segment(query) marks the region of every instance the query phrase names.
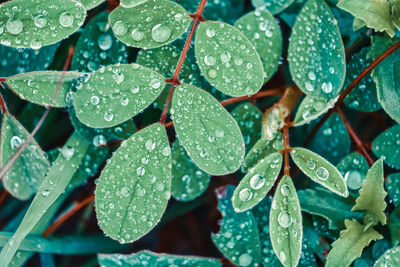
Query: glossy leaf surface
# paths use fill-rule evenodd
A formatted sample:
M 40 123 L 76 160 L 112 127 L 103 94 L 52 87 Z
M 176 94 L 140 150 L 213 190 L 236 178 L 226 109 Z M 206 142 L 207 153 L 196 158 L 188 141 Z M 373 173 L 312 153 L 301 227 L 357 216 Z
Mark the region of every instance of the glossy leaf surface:
M 385 163 L 394 168 L 400 169 L 400 125 L 395 125 L 382 133 L 373 141 L 372 146 L 372 150 L 375 155 L 379 157 L 383 157 Z

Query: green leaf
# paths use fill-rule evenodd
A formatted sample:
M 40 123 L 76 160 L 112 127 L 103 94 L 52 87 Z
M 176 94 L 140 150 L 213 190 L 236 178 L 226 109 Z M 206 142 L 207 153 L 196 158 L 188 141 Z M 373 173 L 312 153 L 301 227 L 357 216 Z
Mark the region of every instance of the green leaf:
M 334 106 L 338 98 L 338 96 L 328 101 L 323 98 L 315 97 L 309 95 L 304 98 L 299 107 L 296 113 L 294 124 L 295 122 L 295 127 L 303 125 L 309 123 L 314 120 L 315 120 L 325 113 Z
M 212 240 L 221 253 L 233 263 L 239 266 L 251 266 L 258 267 L 259 265 L 261 254 L 259 233 L 255 219 L 251 211 L 246 211 L 242 213 L 235 213 L 231 200 L 234 189 L 234 186 L 228 185 L 227 187 L 223 187 L 216 190 L 218 199 L 218 207 L 223 217 L 220 226 L 220 231 L 216 234 L 212 234 Z
M 126 63 L 128 55 L 127 53 L 126 46 L 115 37 L 108 23 L 108 12 L 103 11 L 99 14 L 88 23 L 78 39 L 71 63 L 71 69 L 82 72 L 91 72 L 96 70 L 100 67 L 118 63 Z
M 119 6 L 110 13 L 109 18 L 110 23 L 115 35 L 126 45 L 141 48 L 154 48 L 162 46 L 172 42 L 182 35 L 188 28 L 191 22 L 191 19 L 184 8 L 179 5 L 168 0 L 148 0 L 146 1 L 139 1 L 137 5 L 130 8 Z
M 85 142 L 74 132 L 62 149 L 60 154 L 49 170 L 40 187 L 36 195 L 32 201 L 20 225 L 8 242 L 1 251 L 0 256 L 0 261 L 3 266 L 7 266 L 10 262 L 23 240 L 31 231 L 46 211 L 64 192 L 71 179 L 83 158 L 89 144 Z
M 345 57 L 344 48 L 336 21 L 327 4 L 322 0 L 309 0 L 305 5 L 297 18 L 291 34 L 288 53 L 288 57 L 290 70 L 293 79 L 303 92 L 308 95 L 317 96 L 327 99 L 331 99 L 335 97 L 342 88 L 345 76 Z
M 182 145 L 199 168 L 208 173 L 214 175 L 222 175 L 236 171 L 240 166 L 243 161 L 245 150 L 243 139 L 238 125 L 228 112 L 208 93 L 194 86 L 186 84 L 183 84 L 175 90 L 172 105 L 173 121 L 177 135 Z
M 388 218 L 388 226 L 390 231 L 391 243 L 395 246 L 397 246 L 400 242 L 400 208 L 398 207 L 396 207 L 392 212 Z
M 67 37 L 79 29 L 86 17 L 86 11 L 81 3 L 71 0 L 13 0 L 0 5 L 0 29 L 1 27 L 0 44 L 8 46 L 38 49 L 43 46 L 55 43 Z
M 233 205 L 236 212 L 242 212 L 253 207 L 259 203 L 266 195 L 272 187 L 281 170 L 282 166 L 283 158 L 282 154 L 276 152 L 266 157 L 259 162 L 254 168 L 249 171 L 236 188 L 232 199 Z
M 246 156 L 243 163 L 242 168 L 242 172 L 247 172 L 251 169 L 255 167 L 260 161 L 269 155 L 275 152 L 278 152 L 283 149 L 283 140 L 281 132 L 277 132 L 272 140 L 267 140 L 269 139 L 262 138 L 259 140 L 257 142 L 250 150 Z
M 340 8 L 350 13 L 358 20 L 356 28 L 360 28 L 360 26 L 366 26 L 373 29 L 377 32 L 381 32 L 385 31 L 388 35 L 392 37 L 395 35 L 394 28 L 393 24 L 391 20 L 390 9 L 389 1 L 375 0 L 342 0 L 336 5 Z
M 51 165 L 38 144 L 33 140 L 26 148 L 3 179 L 3 184 L 6 190 L 13 196 L 22 200 L 27 200 L 38 190 L 50 166 Z M 29 136 L 29 132 L 12 116 L 8 113 L 5 113 L 1 125 L 1 146 L 0 157 L 1 166 L 5 165 L 8 161 Z
M 248 13 L 235 22 L 235 26 L 248 38 L 255 47 L 262 61 L 264 69 L 264 82 L 268 81 L 275 73 L 278 68 L 282 51 L 282 36 L 280 28 L 277 21 L 271 13 L 266 10 L 259 10 Z
M 344 180 L 342 176 L 335 166 L 334 166 L 322 157 L 309 150 L 299 147 L 295 147 L 290 153 L 292 159 L 302 172 L 315 182 L 316 182 L 327 188 L 333 192 L 345 197 L 349 196 L 348 195 L 348 191 Z
M 396 207 L 399 206 L 400 202 L 400 173 L 393 173 L 389 175 L 388 175 L 386 180 L 385 181 L 385 187 L 390 197 L 390 198 L 393 202 L 393 203 Z
M 270 213 L 270 234 L 272 243 L 275 253 L 283 265 L 287 267 L 292 267 L 297 266 L 300 257 L 303 233 L 302 228 L 302 219 L 301 210 L 296 190 L 293 184 L 291 177 L 287 176 L 283 176 L 282 180 L 279 183 L 274 196 Z
M 277 14 L 281 12 L 291 5 L 295 0 L 251 0 L 252 3 L 255 8 L 259 8 L 268 10 L 273 14 Z
M 385 267 L 398 266 L 400 262 L 400 247 L 395 247 L 387 251 L 375 262 L 374 267 Z
M 224 23 L 216 21 L 207 21 L 198 25 L 195 41 L 195 53 L 197 61 L 201 71 L 210 84 L 225 94 L 232 96 L 237 96 L 252 95 L 260 90 L 264 79 L 264 75 L 262 63 L 258 54 L 255 48 L 249 40 L 236 28 Z
M 7 78 L 6 82 L 9 86 L 16 94 L 23 99 L 39 105 L 57 107 L 64 107 L 68 106 L 67 99 L 70 85 L 75 82 L 79 78 L 84 76 L 84 73 L 74 72 L 41 71 L 39 72 L 34 72 L 15 75 Z M 56 97 L 53 102 L 51 101 L 61 80 L 62 82 Z
M 166 132 L 163 125 L 156 123 L 140 131 L 127 140 L 122 143 L 120 148 L 116 151 L 102 172 L 96 190 L 96 211 L 99 225 L 104 232 L 112 238 L 117 240 L 121 243 L 132 242 L 147 234 L 159 221 L 165 210 L 170 197 L 171 179 L 171 152 Z
M 393 25 L 398 29 L 400 29 L 400 1 L 396 0 L 389 0 L 389 2 L 391 9 L 391 17 Z
M 104 2 L 106 1 L 104 0 L 76 0 L 81 3 L 82 3 L 82 4 L 86 9 L 87 10 L 91 9 L 99 5 Z
M 364 248 L 368 246 L 371 241 L 379 240 L 383 238 L 383 236 L 371 228 L 365 230 L 363 225 L 354 220 L 345 220 L 346 229 L 340 232 L 340 237 L 332 244 L 332 248 L 327 258 L 326 267 L 349 266 L 356 259 L 360 257 Z
M 395 125 L 382 133 L 373 141 L 372 146 L 372 150 L 374 154 L 378 157 L 383 157 L 385 163 L 394 168 L 400 169 L 400 125 Z
M 367 160 L 361 155 L 356 152 L 353 152 L 345 157 L 337 166 L 337 168 L 340 172 L 344 178 L 348 189 L 352 190 L 356 190 L 360 189 L 363 181 L 368 171 L 369 167 Z
M 176 199 L 182 201 L 190 201 L 196 198 L 202 194 L 207 188 L 209 184 L 211 177 L 210 175 L 205 173 L 198 168 L 186 152 L 184 148 L 180 145 L 177 139 L 172 146 L 172 172 L 171 195 Z
M 298 191 L 298 194 L 301 205 L 302 210 L 308 213 L 315 215 L 321 216 L 329 222 L 329 228 L 333 230 L 341 229 L 344 225 L 344 219 L 361 219 L 365 213 L 359 212 L 351 212 L 352 204 L 337 195 L 330 192 L 325 189 L 316 187 L 318 188 L 313 189 L 309 189 Z
M 147 107 L 156 99 L 163 89 L 165 85 L 165 78 L 158 73 L 136 64 L 119 64 L 101 68 L 93 74 L 89 76 L 88 80 L 83 84 L 83 87 L 76 92 L 73 102 L 76 114 L 80 121 L 88 126 L 95 128 L 104 128 L 114 126 L 123 122 L 129 119 Z
M 160 254 L 145 250 L 132 254 L 125 255 L 119 254 L 98 254 L 98 260 L 101 267 L 113 267 L 117 265 L 124 267 L 140 267 L 144 264 L 154 267 L 177 266 L 187 266 L 210 267 L 217 267 L 222 265 L 217 259 L 206 258 L 191 256 L 179 256 L 167 254 L 162 253 Z
M 387 194 L 384 188 L 384 181 L 383 160 L 379 158 L 371 167 L 368 172 L 360 190 L 360 196 L 356 200 L 356 202 L 352 210 L 357 211 L 368 211 L 364 218 L 364 223 L 366 224 L 366 228 L 376 225 L 379 221 L 382 225 L 386 225 L 386 216 L 384 212 L 387 205 L 385 201 L 385 198 Z

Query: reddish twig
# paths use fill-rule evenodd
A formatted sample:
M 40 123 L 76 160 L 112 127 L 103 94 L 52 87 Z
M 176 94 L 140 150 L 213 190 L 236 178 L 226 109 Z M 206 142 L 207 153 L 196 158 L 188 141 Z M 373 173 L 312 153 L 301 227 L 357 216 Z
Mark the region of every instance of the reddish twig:
M 7 190 L 4 189 L 2 193 L 0 195 L 0 205 L 3 203 L 6 198 L 10 195 Z
M 8 112 L 8 107 L 7 109 L 6 103 L 1 93 L 0 94 L 0 108 L 1 114 L 4 114 Z
M 283 134 L 284 148 L 280 151 L 281 155 L 283 152 L 284 156 L 284 175 L 289 176 L 290 176 L 289 156 L 289 152 L 293 149 L 290 147 L 289 140 L 289 127 L 291 127 L 291 124 L 286 124 L 282 130 Z

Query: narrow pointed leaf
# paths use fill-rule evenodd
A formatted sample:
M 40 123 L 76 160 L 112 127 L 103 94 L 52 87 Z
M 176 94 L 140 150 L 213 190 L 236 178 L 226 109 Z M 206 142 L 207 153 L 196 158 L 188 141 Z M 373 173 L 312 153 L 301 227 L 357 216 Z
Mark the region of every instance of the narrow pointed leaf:
M 171 179 L 171 152 L 167 136 L 164 127 L 160 124 L 156 123 L 142 130 L 134 135 L 129 139 L 123 142 L 121 146 L 114 154 L 102 172 L 96 190 L 96 211 L 99 224 L 102 230 L 110 237 L 117 240 L 122 243 L 135 241 L 150 231 L 160 220 L 165 210 L 170 197 Z
M 400 247 L 395 247 L 387 251 L 375 262 L 374 267 L 385 267 L 398 266 L 400 263 Z
M 86 10 L 82 4 L 76 1 L 70 0 L 13 0 L 0 5 L 0 44 L 8 46 L 38 49 L 43 46 L 55 43 L 67 37 L 80 28 L 84 21 L 86 16 Z
M 32 141 L 23 152 L 3 179 L 3 184 L 6 190 L 13 196 L 19 199 L 24 200 L 29 199 L 39 188 L 50 166 L 50 163 L 39 146 L 36 141 Z M 5 113 L 3 118 L 1 132 L 1 136 L 0 140 L 1 144 L 0 159 L 1 166 L 5 165 L 8 161 L 29 136 L 29 132 L 13 117 L 9 113 Z
M 241 181 L 235 190 L 232 200 L 236 212 L 242 212 L 253 207 L 259 203 L 266 195 L 272 187 L 281 170 L 283 159 L 282 154 L 278 153 L 273 153 L 263 159 L 252 169 L 247 174 Z
M 328 101 L 324 98 L 314 97 L 309 95 L 304 98 L 299 107 L 296 113 L 294 122 L 296 127 L 301 126 L 315 120 L 332 108 L 336 102 L 338 98 L 336 97 Z
M 101 68 L 89 77 L 80 90 L 76 92 L 73 102 L 76 114 L 80 121 L 88 126 L 95 128 L 102 128 L 114 126 L 123 122 L 129 119 L 147 107 L 156 99 L 163 89 L 165 85 L 165 78 L 158 73 L 136 64 L 123 64 L 119 65 L 113 65 Z
M 184 8 L 179 5 L 168 0 L 149 0 L 147 1 L 141 1 L 136 5 L 129 8 L 121 6 L 113 10 L 109 16 L 109 21 L 113 30 L 115 35 L 126 45 L 141 48 L 154 48 L 162 46 L 172 42 L 182 35 L 189 27 L 191 20 Z
M 389 175 L 388 175 L 386 180 L 385 182 L 385 186 L 390 197 L 390 198 L 395 206 L 398 207 L 400 203 L 400 173 L 394 173 Z
M 265 9 L 269 10 L 272 14 L 277 14 L 281 12 L 291 5 L 295 0 L 251 0 L 252 3 L 255 8 Z
M 294 80 L 303 92 L 308 95 L 317 96 L 327 99 L 331 99 L 335 97 L 341 89 L 345 78 L 345 57 L 344 48 L 336 21 L 328 6 L 324 0 L 308 0 L 298 16 L 292 31 L 288 50 L 290 71 Z
M 207 21 L 198 25 L 195 41 L 195 53 L 198 64 L 202 73 L 210 84 L 225 94 L 232 96 L 238 96 L 251 95 L 259 91 L 263 83 L 264 75 L 262 63 L 258 54 L 252 43 L 236 28 L 225 23 L 214 21 Z
M 187 152 L 199 168 L 212 175 L 222 175 L 236 171 L 240 166 L 243 161 L 245 150 L 243 139 L 238 125 L 228 112 L 208 93 L 194 86 L 186 84 L 183 84 L 175 90 L 172 104 L 174 125 L 178 137 Z
M 303 235 L 301 210 L 295 187 L 290 177 L 288 176 L 284 176 L 278 185 L 273 200 L 270 213 L 270 234 L 272 243 L 275 253 L 283 265 L 287 267 L 293 267 L 297 266 L 300 257 Z
M 320 156 L 309 150 L 299 147 L 295 147 L 290 153 L 291 157 L 295 163 L 300 169 L 306 175 L 311 179 L 332 191 L 342 196 L 347 197 L 348 195 L 348 191 L 344 179 L 338 170 L 330 163 Z
M 373 141 L 372 146 L 372 150 L 374 154 L 378 157 L 383 157 L 385 163 L 394 168 L 400 169 L 400 125 L 395 125 L 382 133 Z

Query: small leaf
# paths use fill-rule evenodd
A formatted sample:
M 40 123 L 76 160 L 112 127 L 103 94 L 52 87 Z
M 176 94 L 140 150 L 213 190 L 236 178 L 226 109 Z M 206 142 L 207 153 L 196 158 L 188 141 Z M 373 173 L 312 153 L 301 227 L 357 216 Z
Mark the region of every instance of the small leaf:
M 388 218 L 388 225 L 390 232 L 391 243 L 395 246 L 397 246 L 400 242 L 400 208 L 398 207 L 396 207 L 391 213 L 389 217 Z
M 273 14 L 277 14 L 281 12 L 291 5 L 295 0 L 251 0 L 252 3 L 255 8 L 265 9 L 270 11 Z
M 361 155 L 356 152 L 353 152 L 345 157 L 337 166 L 337 168 L 340 172 L 344 178 L 348 189 L 352 190 L 356 190 L 360 189 L 363 181 L 368 171 L 369 167 L 367 160 Z
M 345 183 L 343 178 L 335 166 L 334 166 L 320 156 L 311 151 L 301 147 L 293 148 L 293 149 L 290 153 L 291 157 L 300 170 L 311 179 L 332 191 L 342 196 L 347 197 L 348 195 L 348 191 Z
M 235 25 L 254 45 L 262 61 L 264 69 L 264 82 L 268 81 L 276 71 L 279 65 L 280 59 L 282 52 L 282 34 L 277 21 L 271 13 L 266 10 L 256 10 L 256 11 L 248 13 L 236 21 Z
M 272 187 L 281 170 L 283 159 L 282 154 L 278 153 L 273 153 L 262 160 L 252 169 L 249 172 L 241 181 L 235 190 L 232 200 L 236 212 L 242 212 L 253 207 L 259 203 L 266 195 Z
M 206 21 L 198 26 L 196 34 L 195 47 L 195 53 L 198 64 L 202 73 L 210 84 L 225 94 L 232 96 L 237 96 L 252 95 L 260 90 L 263 83 L 264 76 L 262 63 L 256 50 L 250 41 L 236 28 L 224 23 L 216 21 Z
M 207 188 L 209 184 L 211 177 L 210 175 L 205 173 L 199 169 L 191 159 L 182 146 L 180 145 L 177 139 L 172 146 L 172 174 L 171 195 L 176 199 L 182 201 L 189 201 L 194 199 L 201 195 Z
M 81 3 L 82 3 L 82 4 L 86 9 L 87 10 L 91 9 L 99 5 L 104 2 L 106 1 L 104 0 L 76 0 Z
M 272 243 L 275 253 L 283 265 L 287 267 L 293 267 L 297 266 L 300 257 L 303 235 L 301 210 L 295 187 L 290 177 L 284 175 L 282 179 L 279 183 L 274 196 L 270 213 L 270 234 Z
M 385 267 L 398 266 L 400 263 L 400 247 L 395 247 L 389 250 L 388 250 L 375 262 L 374 267 Z
M 0 5 L 0 25 L 1 30 L 0 39 L 1 44 L 6 46 L 30 48 L 37 50 L 43 46 L 55 43 L 67 37 L 79 29 L 86 17 L 86 11 L 84 7 L 81 3 L 71 0 L 13 0 Z
M 368 246 L 371 241 L 379 240 L 384 237 L 372 228 L 364 229 L 364 226 L 360 224 L 354 220 L 345 220 L 346 229 L 340 232 L 340 237 L 332 244 L 332 248 L 327 257 L 326 267 L 349 266 L 356 259 L 361 256 L 363 249 Z
M 127 140 L 122 143 L 120 148 L 116 151 L 102 172 L 96 190 L 96 211 L 99 225 L 106 234 L 122 243 L 135 241 L 149 232 L 159 221 L 165 210 L 170 197 L 171 179 L 171 152 L 165 129 L 161 124 L 156 123 L 140 131 Z
M 218 259 L 205 258 L 192 256 L 179 256 L 167 254 L 160 254 L 145 250 L 132 254 L 125 255 L 119 254 L 98 254 L 99 263 L 101 267 L 113 267 L 117 265 L 123 267 L 140 267 L 145 264 L 149 266 L 155 267 L 176 266 L 187 266 L 210 267 L 217 267 L 222 266 Z
M 123 122 L 129 119 L 147 107 L 156 99 L 163 89 L 165 85 L 165 78 L 158 73 L 136 64 L 119 64 L 101 68 L 89 77 L 83 85 L 83 87 L 76 92 L 73 102 L 76 114 L 80 121 L 88 126 L 95 128 L 104 128 L 114 126 Z
M 400 125 L 395 125 L 382 133 L 373 141 L 372 146 L 372 150 L 374 154 L 378 157 L 383 157 L 385 163 L 394 168 L 400 169 Z
M 393 202 L 393 203 L 396 207 L 399 206 L 400 202 L 400 173 L 393 173 L 389 175 L 388 175 L 386 180 L 385 181 L 385 187 L 390 197 L 390 198 Z
M 126 45 L 146 49 L 160 47 L 172 42 L 182 35 L 189 27 L 191 20 L 184 8 L 179 5 L 168 0 L 149 0 L 145 1 L 140 1 L 134 6 L 129 8 L 127 7 L 119 6 L 110 13 L 109 18 L 110 23 L 115 35 Z
M 220 226 L 220 231 L 216 234 L 212 234 L 212 240 L 221 253 L 232 262 L 240 266 L 251 266 L 258 267 L 261 255 L 259 233 L 255 219 L 251 211 L 246 211 L 242 213 L 235 213 L 231 200 L 234 190 L 234 186 L 228 185 L 229 186 L 217 189 L 218 207 L 223 216 Z
M 6 82 L 12 90 L 22 98 L 33 103 L 45 106 L 60 107 L 64 107 L 68 106 L 67 99 L 69 88 L 72 83 L 76 82 L 78 78 L 82 77 L 86 74 L 77 72 L 68 72 L 46 71 L 42 71 L 38 72 L 34 72 L 21 74 L 6 78 Z M 62 82 L 56 97 L 53 102 L 51 101 L 61 80 Z
M 242 135 L 236 122 L 226 110 L 208 93 L 194 86 L 186 84 L 183 84 L 175 90 L 172 105 L 173 121 L 177 135 L 183 146 L 198 167 L 208 173 L 214 175 L 222 175 L 236 171 L 240 166 L 243 161 L 245 149 Z
M 40 147 L 35 141 L 32 141 L 26 148 L 3 179 L 3 184 L 6 190 L 13 196 L 19 199 L 24 200 L 29 199 L 39 188 L 50 166 L 50 164 Z M 1 125 L 1 146 L 0 157 L 1 166 L 4 166 L 17 150 L 25 141 L 29 137 L 29 132 L 13 117 L 9 113 L 5 113 Z
M 342 88 L 345 76 L 345 57 L 344 48 L 336 21 L 327 4 L 322 0 L 308 0 L 300 13 L 292 30 L 289 46 L 288 56 L 290 71 L 295 82 L 305 94 L 330 99 L 334 98 Z
M 338 96 L 328 101 L 322 98 L 310 96 L 309 95 L 304 98 L 299 107 L 296 113 L 294 124 L 295 122 L 295 127 L 303 125 L 309 123 L 314 120 L 315 120 L 325 113 L 334 106 L 338 98 Z
M 384 188 L 384 180 L 383 161 L 384 160 L 380 159 L 373 164 L 369 170 L 364 181 L 360 190 L 360 196 L 356 200 L 356 202 L 352 210 L 357 211 L 368 211 L 364 218 L 364 222 L 367 228 L 372 225 L 376 225 L 379 221 L 382 225 L 386 225 L 386 216 L 384 212 L 387 205 L 385 201 L 385 198 L 387 194 Z

